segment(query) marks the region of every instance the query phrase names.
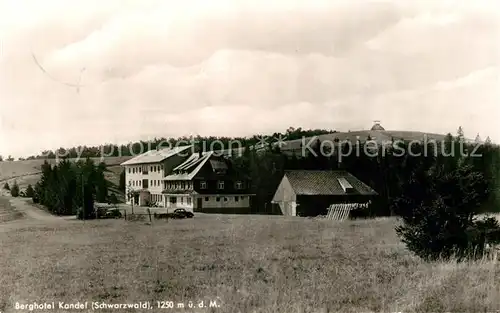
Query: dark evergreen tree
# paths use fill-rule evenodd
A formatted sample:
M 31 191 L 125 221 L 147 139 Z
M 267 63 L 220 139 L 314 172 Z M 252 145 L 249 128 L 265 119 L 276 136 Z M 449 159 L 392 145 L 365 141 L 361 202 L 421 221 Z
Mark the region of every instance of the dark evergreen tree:
M 484 225 L 490 225 L 488 221 L 476 221 L 475 218 L 481 204 L 488 198 L 489 186 L 482 173 L 476 170 L 464 156 L 450 154 L 446 156 L 439 156 L 439 162 L 426 162 L 425 158 L 413 158 L 406 161 L 414 163 L 409 179 L 405 180 L 400 197 L 394 203 L 397 212 L 403 219 L 404 225 L 397 227 L 396 231 L 408 248 L 419 256 L 427 260 L 456 257 L 460 260 L 480 255 L 484 246 L 486 239 L 495 240 L 491 235 L 499 230 L 492 228 L 485 230 Z M 448 149 L 452 147 L 461 140 L 458 136 L 456 140 L 448 138 L 446 145 Z
M 19 195 L 19 187 L 16 181 L 14 181 L 13 185 L 10 189 L 11 196 L 14 197 L 18 197 Z
M 28 184 L 27 188 L 26 189 L 26 197 L 33 198 L 34 194 L 34 190 L 31 184 Z
M 123 170 L 120 172 L 119 183 L 119 190 L 125 193 L 126 187 L 126 175 L 125 170 Z

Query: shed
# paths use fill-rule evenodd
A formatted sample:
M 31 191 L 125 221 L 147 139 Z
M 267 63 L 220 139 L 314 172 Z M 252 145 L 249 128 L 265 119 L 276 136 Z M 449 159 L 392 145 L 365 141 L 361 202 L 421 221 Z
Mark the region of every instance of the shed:
M 296 216 L 309 216 L 326 215 L 328 208 L 331 204 L 342 203 L 348 203 L 365 204 L 372 200 L 377 194 L 374 190 L 347 171 L 294 170 L 292 171 L 286 171 L 274 195 L 272 202 L 279 205 L 283 215 Z

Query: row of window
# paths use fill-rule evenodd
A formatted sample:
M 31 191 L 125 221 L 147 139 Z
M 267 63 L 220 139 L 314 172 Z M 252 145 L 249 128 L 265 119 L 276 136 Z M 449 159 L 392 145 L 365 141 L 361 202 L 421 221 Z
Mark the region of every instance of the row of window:
M 130 181 L 130 185 L 134 187 L 142 187 L 142 182 L 139 180 L 132 180 L 134 181 Z
M 193 189 L 193 183 L 189 181 L 187 182 L 167 182 L 167 189 Z M 149 180 L 149 185 L 153 187 L 161 186 L 161 180 Z M 131 186 L 138 187 L 142 187 L 142 180 L 134 180 L 130 182 Z M 235 183 L 235 189 L 243 189 L 243 183 L 239 181 Z M 224 181 L 218 181 L 217 186 L 218 189 L 224 189 L 225 185 L 224 186 Z M 200 189 L 207 189 L 207 183 L 204 181 L 200 181 Z M 147 184 L 147 180 L 143 183 Z M 149 187 L 145 185 L 144 187 L 146 188 Z
M 226 197 L 215 197 L 215 200 L 218 202 L 222 201 L 226 202 L 230 200 L 233 197 L 228 196 Z M 180 198 L 180 204 L 184 204 L 184 199 L 186 198 L 186 204 L 190 205 L 192 200 L 191 197 L 178 197 Z M 234 196 L 234 201 L 237 202 L 240 200 L 242 200 L 242 202 L 245 198 L 245 196 Z M 174 196 L 169 198 L 170 203 L 174 204 L 177 203 L 177 198 L 179 198 Z M 204 197 L 204 201 L 207 202 L 209 202 L 211 197 L 206 196 L 208 197 Z
M 184 199 L 186 198 L 186 203 L 187 205 L 191 205 L 192 201 L 191 197 L 178 197 L 180 198 L 180 204 L 184 204 Z M 169 199 L 170 203 L 175 204 L 177 203 L 177 197 L 170 197 Z
M 192 186 L 193 188 L 192 182 L 168 182 L 167 185 L 167 189 L 192 189 Z M 224 189 L 225 185 L 224 181 L 218 181 L 217 184 L 217 189 Z M 238 189 L 243 189 L 243 182 L 239 181 L 235 183 L 235 188 Z M 205 181 L 201 181 L 200 184 L 200 189 L 207 189 L 207 182 Z
M 163 165 L 156 165 L 152 166 L 143 166 L 129 167 L 128 172 L 130 173 L 128 174 L 142 173 L 146 174 L 149 172 L 147 171 L 155 172 L 159 172 L 163 171 Z
M 166 189 L 192 189 L 193 187 L 193 183 L 189 181 L 186 182 L 184 181 L 180 182 L 169 182 L 165 185 L 167 186 Z
M 219 202 L 222 200 L 225 202 L 232 197 L 216 197 L 216 201 Z M 244 200 L 244 196 L 235 196 L 234 198 L 235 202 L 238 202 L 241 198 L 242 202 Z M 210 197 L 205 197 L 205 201 L 210 201 Z
M 153 187 L 161 186 L 161 180 L 150 180 L 150 186 L 155 186 Z
M 152 194 L 151 196 L 151 200 L 153 203 L 162 202 L 163 200 L 163 198 L 162 200 L 163 196 L 158 194 Z

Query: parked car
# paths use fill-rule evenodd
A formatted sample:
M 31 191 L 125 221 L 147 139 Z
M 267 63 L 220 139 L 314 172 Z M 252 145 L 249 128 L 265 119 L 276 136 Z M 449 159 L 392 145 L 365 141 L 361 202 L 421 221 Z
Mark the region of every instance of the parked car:
M 106 211 L 105 216 L 107 218 L 121 218 L 122 216 L 122 214 L 118 208 L 114 208 Z
M 121 218 L 122 216 L 122 214 L 118 208 L 112 207 L 111 208 L 107 207 L 100 207 L 96 209 L 97 213 L 97 218 Z
M 179 208 L 174 210 L 174 214 L 180 217 L 181 218 L 190 218 L 194 217 L 194 214 L 191 212 L 181 208 Z
M 180 209 L 175 209 L 174 212 L 170 213 L 154 213 L 154 217 L 157 219 L 163 219 L 167 218 L 176 219 L 190 218 L 194 217 L 194 214 L 191 212 L 184 209 L 178 208 Z

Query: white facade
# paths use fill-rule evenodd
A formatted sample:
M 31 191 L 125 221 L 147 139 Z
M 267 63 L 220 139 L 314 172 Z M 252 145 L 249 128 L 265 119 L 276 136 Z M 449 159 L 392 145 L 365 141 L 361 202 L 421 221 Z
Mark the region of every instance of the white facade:
M 207 209 L 242 208 L 248 208 L 250 205 L 250 195 L 192 195 L 180 194 L 176 195 L 170 194 L 172 195 L 165 195 L 165 208 L 169 209 L 182 208 L 193 212 L 195 208 L 200 209 Z
M 157 203 L 162 206 L 164 205 L 162 196 L 163 184 L 162 180 L 164 171 L 163 163 L 157 162 L 158 163 L 143 164 L 125 165 L 125 171 L 126 195 L 131 190 L 139 191 L 144 189 L 149 191 L 151 195 L 151 203 Z M 126 199 L 128 204 L 130 204 L 130 199 Z
M 248 195 L 199 195 L 199 198 L 202 198 L 202 204 L 203 208 L 245 208 L 250 206 L 250 200 Z

